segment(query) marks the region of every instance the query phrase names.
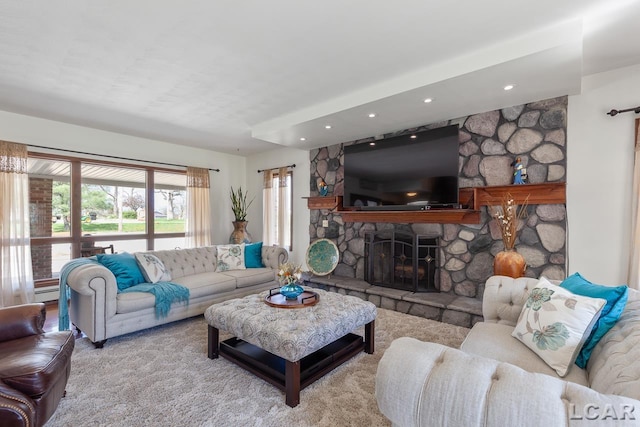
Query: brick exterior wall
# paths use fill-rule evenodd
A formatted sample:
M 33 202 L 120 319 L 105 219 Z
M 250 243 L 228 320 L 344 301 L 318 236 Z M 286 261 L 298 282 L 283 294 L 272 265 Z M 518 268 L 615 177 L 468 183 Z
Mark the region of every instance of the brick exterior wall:
M 29 178 L 29 186 L 30 202 L 29 206 L 30 222 L 30 233 L 31 237 L 50 237 L 52 233 L 52 180 L 41 178 Z M 36 246 L 32 245 L 31 250 L 34 280 L 51 278 L 52 274 L 52 254 L 51 245 L 40 245 Z

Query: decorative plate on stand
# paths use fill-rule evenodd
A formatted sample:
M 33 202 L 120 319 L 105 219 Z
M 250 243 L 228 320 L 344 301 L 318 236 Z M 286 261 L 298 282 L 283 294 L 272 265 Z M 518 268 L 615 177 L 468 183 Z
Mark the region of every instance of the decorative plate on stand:
M 330 274 L 336 267 L 339 261 L 339 254 L 338 249 L 335 243 L 328 239 L 318 239 L 312 243 L 307 250 L 306 255 L 306 263 L 310 270 L 316 275 L 321 276 Z

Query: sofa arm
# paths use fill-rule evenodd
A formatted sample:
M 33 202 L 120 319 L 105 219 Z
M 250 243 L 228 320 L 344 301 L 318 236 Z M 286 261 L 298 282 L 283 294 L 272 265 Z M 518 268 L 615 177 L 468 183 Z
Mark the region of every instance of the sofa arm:
M 3 342 L 19 338 L 43 333 L 43 327 L 46 315 L 44 303 L 33 303 L 3 308 L 0 308 L 0 342 Z
M 262 256 L 262 261 L 265 266 L 277 270 L 280 265 L 286 263 L 288 259 L 288 254 L 287 250 L 281 247 L 273 246 L 263 246 L 261 254 Z
M 36 418 L 36 410 L 34 402 L 27 396 L 20 392 L 6 385 L 4 382 L 0 381 L 0 426 L 34 426 Z
M 405 337 L 394 340 L 379 362 L 376 378 L 375 394 L 380 411 L 397 426 L 551 426 L 603 425 L 607 422 L 614 424 L 625 418 L 625 425 L 640 425 L 640 401 L 620 396 L 604 395 L 586 387 L 541 374 L 530 373 L 510 364 L 466 353 L 456 349 Z
M 71 301 L 69 309 L 70 320 L 94 342 L 106 339 L 106 328 L 107 320 L 115 316 L 117 307 L 117 285 L 115 277 L 111 271 L 102 265 L 92 263 L 78 266 L 71 271 L 67 278 L 67 283 L 71 289 Z

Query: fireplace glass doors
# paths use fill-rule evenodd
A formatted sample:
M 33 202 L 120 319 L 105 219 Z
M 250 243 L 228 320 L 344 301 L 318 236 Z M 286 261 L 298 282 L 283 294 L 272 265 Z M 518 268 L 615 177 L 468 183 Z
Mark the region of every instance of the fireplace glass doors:
M 416 292 L 440 292 L 436 282 L 437 276 L 439 249 L 438 237 L 419 235 L 391 230 L 385 230 L 365 234 L 365 279 L 369 284 Z

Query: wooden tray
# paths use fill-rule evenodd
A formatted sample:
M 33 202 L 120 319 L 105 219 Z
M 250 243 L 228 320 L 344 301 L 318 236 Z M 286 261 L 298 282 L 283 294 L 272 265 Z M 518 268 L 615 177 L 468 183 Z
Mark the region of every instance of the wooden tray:
M 265 297 L 265 303 L 270 306 L 278 308 L 286 308 L 290 309 L 310 307 L 318 303 L 319 299 L 319 295 L 315 292 L 306 290 L 298 296 L 296 300 L 291 299 L 287 299 L 279 292 L 279 288 L 269 290 L 269 295 Z

